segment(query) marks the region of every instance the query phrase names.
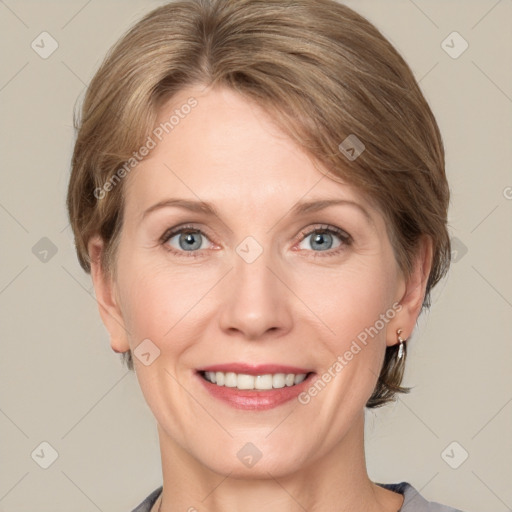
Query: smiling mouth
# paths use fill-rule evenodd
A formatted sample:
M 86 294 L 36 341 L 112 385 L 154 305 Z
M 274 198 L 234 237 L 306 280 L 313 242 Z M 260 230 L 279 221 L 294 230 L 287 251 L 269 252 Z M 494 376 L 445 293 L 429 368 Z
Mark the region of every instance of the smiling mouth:
M 281 389 L 287 387 L 292 387 L 301 383 L 307 378 L 315 372 L 295 374 L 293 373 L 279 373 L 256 375 L 251 375 L 242 373 L 214 371 L 198 371 L 203 379 L 219 387 L 235 388 L 241 390 L 268 391 L 274 389 Z

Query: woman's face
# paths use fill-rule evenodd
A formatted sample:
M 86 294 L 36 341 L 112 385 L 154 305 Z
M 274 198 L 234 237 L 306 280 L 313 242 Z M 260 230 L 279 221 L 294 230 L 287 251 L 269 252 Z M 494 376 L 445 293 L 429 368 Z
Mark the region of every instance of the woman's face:
M 340 442 L 360 431 L 363 409 L 375 386 L 387 345 L 396 343 L 396 328 L 401 327 L 399 307 L 406 285 L 398 269 L 387 234 L 385 219 L 352 187 L 328 177 L 253 104 L 227 89 L 205 90 L 197 86 L 181 92 L 161 112 L 159 122 L 167 122 L 177 109 L 179 120 L 161 141 L 153 135 L 156 145 L 126 179 L 124 223 L 118 250 L 116 282 L 113 289 L 118 316 L 111 329 L 113 349 L 120 352 L 131 348 L 141 389 L 169 446 L 174 445 L 213 471 L 232 475 L 285 474 L 335 451 Z M 180 109 L 192 95 L 197 101 L 196 107 Z M 208 376 L 217 383 L 207 382 L 200 370 L 212 371 Z M 264 389 L 237 389 L 254 386 Z M 199 208 L 203 201 L 209 208 Z

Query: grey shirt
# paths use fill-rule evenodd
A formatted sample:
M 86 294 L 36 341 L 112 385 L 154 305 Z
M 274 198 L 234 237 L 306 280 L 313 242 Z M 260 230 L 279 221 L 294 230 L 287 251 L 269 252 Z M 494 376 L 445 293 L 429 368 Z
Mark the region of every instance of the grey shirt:
M 430 502 L 423 498 L 415 488 L 405 481 L 400 483 L 388 484 L 377 483 L 382 487 L 387 489 L 404 495 L 404 503 L 398 512 L 463 512 L 458 509 L 443 505 L 436 502 Z M 155 490 L 139 505 L 131 512 L 149 512 L 161 493 L 163 487 L 161 486 Z

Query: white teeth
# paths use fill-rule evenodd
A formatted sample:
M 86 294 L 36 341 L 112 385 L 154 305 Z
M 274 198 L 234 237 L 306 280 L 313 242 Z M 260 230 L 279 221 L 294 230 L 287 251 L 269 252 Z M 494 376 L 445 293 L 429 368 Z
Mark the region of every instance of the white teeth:
M 228 372 L 225 374 L 224 385 L 227 387 L 237 387 L 237 374 L 236 374 L 232 372 Z
M 272 382 L 272 387 L 275 388 L 281 388 L 285 387 L 285 374 L 281 373 L 273 375 Z
M 302 382 L 305 379 L 306 375 L 304 374 L 297 374 L 299 375 L 295 375 L 294 380 L 294 384 L 298 384 Z
M 254 376 L 242 374 L 239 374 L 237 378 L 237 388 L 240 389 L 254 389 L 255 385 L 255 380 Z
M 244 374 L 238 374 L 231 372 L 204 372 L 205 379 L 219 386 L 235 387 L 241 390 L 266 390 L 277 389 L 298 384 L 305 380 L 307 374 L 286 374 L 282 373 L 258 375 L 256 376 Z
M 264 375 L 259 375 L 254 378 L 254 388 L 256 389 L 263 390 L 267 390 L 272 389 L 272 385 L 273 381 L 272 376 L 271 374 L 268 374 Z

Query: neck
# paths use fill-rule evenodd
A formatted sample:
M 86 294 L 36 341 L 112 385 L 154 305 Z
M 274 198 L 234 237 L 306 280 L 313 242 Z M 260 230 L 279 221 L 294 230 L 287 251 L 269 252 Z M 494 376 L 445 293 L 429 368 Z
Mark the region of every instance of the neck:
M 403 496 L 373 484 L 367 474 L 364 453 L 364 411 L 346 436 L 326 454 L 292 472 L 280 473 L 267 467 L 253 478 L 237 477 L 233 471 L 224 475 L 210 470 L 178 445 L 158 426 L 162 459 L 163 489 L 161 497 L 154 506 L 155 511 L 168 512 L 175 510 L 185 510 L 195 512 L 206 509 L 210 512 L 258 512 L 263 511 L 296 512 L 326 510 L 341 512 L 397 512 L 403 501 Z

